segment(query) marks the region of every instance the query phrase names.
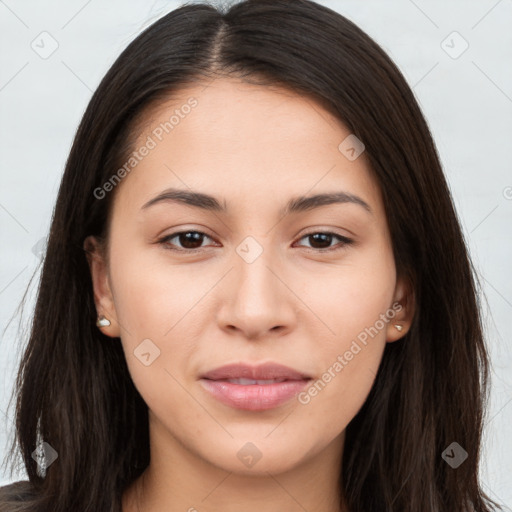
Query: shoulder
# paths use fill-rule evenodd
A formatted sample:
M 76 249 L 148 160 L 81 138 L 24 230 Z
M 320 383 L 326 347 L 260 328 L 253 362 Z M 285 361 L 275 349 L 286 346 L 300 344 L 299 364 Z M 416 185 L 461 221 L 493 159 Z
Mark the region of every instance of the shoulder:
M 23 480 L 0 486 L 0 512 L 21 512 L 28 509 L 23 507 L 23 504 L 25 504 L 34 496 L 32 484 L 27 480 Z

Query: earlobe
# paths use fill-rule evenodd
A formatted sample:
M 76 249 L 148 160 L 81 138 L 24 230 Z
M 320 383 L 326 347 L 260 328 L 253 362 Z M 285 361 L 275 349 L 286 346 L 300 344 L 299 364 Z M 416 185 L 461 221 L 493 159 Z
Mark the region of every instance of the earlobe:
M 392 308 L 396 315 L 391 319 L 387 327 L 387 331 L 386 342 L 392 342 L 397 341 L 401 339 L 406 335 L 410 328 L 414 314 L 415 308 L 414 291 L 410 280 L 403 278 L 398 279 L 392 304 Z
M 109 282 L 108 268 L 104 252 L 104 248 L 100 241 L 94 236 L 88 236 L 84 241 L 83 246 L 89 266 L 90 271 L 95 304 L 98 315 L 96 326 L 106 335 L 113 337 L 120 337 L 120 332 L 112 294 Z

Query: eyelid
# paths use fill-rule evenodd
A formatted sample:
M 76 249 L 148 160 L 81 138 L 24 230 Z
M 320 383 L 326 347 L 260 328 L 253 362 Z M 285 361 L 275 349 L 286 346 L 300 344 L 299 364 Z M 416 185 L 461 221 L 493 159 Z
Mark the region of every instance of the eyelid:
M 203 231 L 196 229 L 181 229 L 183 230 L 176 231 L 164 236 L 157 240 L 157 244 L 162 244 L 166 249 L 173 250 L 183 253 L 195 253 L 203 251 L 208 247 L 202 247 L 194 249 L 176 248 L 171 246 L 168 241 L 182 234 L 189 233 L 196 233 L 215 241 L 214 238 L 207 233 Z
M 296 238 L 296 242 L 313 235 L 318 234 L 333 236 L 339 239 L 341 241 L 332 247 L 320 249 L 299 245 L 310 252 L 318 254 L 334 252 L 345 249 L 350 245 L 354 245 L 354 240 L 344 235 L 342 235 L 333 231 L 328 228 L 314 228 L 307 232 L 302 234 Z M 179 248 L 172 247 L 168 242 L 168 241 L 182 234 L 193 232 L 213 240 L 217 243 L 215 239 L 207 233 L 194 228 L 185 228 L 166 235 L 157 240 L 157 243 L 162 244 L 164 248 L 185 254 L 196 254 L 200 252 L 204 252 L 209 247 L 201 247 L 193 249 Z
M 320 234 L 332 236 L 337 238 L 342 241 L 331 247 L 324 249 L 317 249 L 310 247 L 305 246 L 301 246 L 308 250 L 309 252 L 313 252 L 317 254 L 336 252 L 345 249 L 349 246 L 354 244 L 354 240 L 344 235 L 338 233 L 327 228 L 316 228 L 303 234 L 297 238 L 297 242 L 305 238 L 316 234 Z

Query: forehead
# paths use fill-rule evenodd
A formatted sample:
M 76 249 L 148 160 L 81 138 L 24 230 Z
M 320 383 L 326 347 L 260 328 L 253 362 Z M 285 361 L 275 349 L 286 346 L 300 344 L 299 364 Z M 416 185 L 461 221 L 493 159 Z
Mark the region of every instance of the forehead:
M 344 189 L 359 196 L 364 195 L 366 201 L 374 204 L 378 211 L 380 200 L 379 191 L 370 172 L 364 152 L 352 162 L 340 150 L 339 146 L 351 133 L 345 125 L 318 102 L 309 97 L 282 87 L 252 85 L 238 79 L 224 78 L 207 83 L 194 84 L 181 89 L 166 100 L 142 113 L 137 124 L 138 136 L 133 148 L 135 152 L 145 146 L 152 148 L 129 171 L 116 192 L 120 195 L 118 208 L 139 208 L 152 197 L 169 187 L 199 190 L 226 200 L 231 209 L 251 201 L 268 207 L 273 200 L 279 209 L 292 196 Z

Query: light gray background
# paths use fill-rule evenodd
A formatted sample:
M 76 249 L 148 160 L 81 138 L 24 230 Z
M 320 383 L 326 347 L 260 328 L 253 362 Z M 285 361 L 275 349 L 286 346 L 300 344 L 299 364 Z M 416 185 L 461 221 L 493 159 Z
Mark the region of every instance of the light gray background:
M 512 285 L 510 277 L 512 250 L 510 222 L 512 215 L 512 0 L 446 1 L 408 0 L 384 1 L 326 0 L 320 2 L 347 16 L 375 39 L 399 66 L 417 96 L 435 138 L 475 266 L 485 286 L 484 314 L 493 365 L 491 400 L 485 430 L 482 475 L 485 490 L 501 504 L 512 505 L 512 326 Z M 25 0 L 0 0 L 0 224 L 1 228 L 0 307 L 0 455 L 3 459 L 12 431 L 13 409 L 6 410 L 23 341 L 16 337 L 17 318 L 8 325 L 37 265 L 39 241 L 46 236 L 59 182 L 77 125 L 94 89 L 120 52 L 142 29 L 183 2 L 171 1 L 114 0 L 107 3 L 96 0 L 47 1 Z M 59 45 L 55 52 L 45 59 L 38 54 L 51 48 L 50 36 L 40 34 L 46 30 Z M 29 295 L 25 324 L 29 321 L 37 282 L 37 274 Z M 0 473 L 0 484 L 8 482 L 7 476 Z M 466 43 L 470 46 L 459 55 Z

